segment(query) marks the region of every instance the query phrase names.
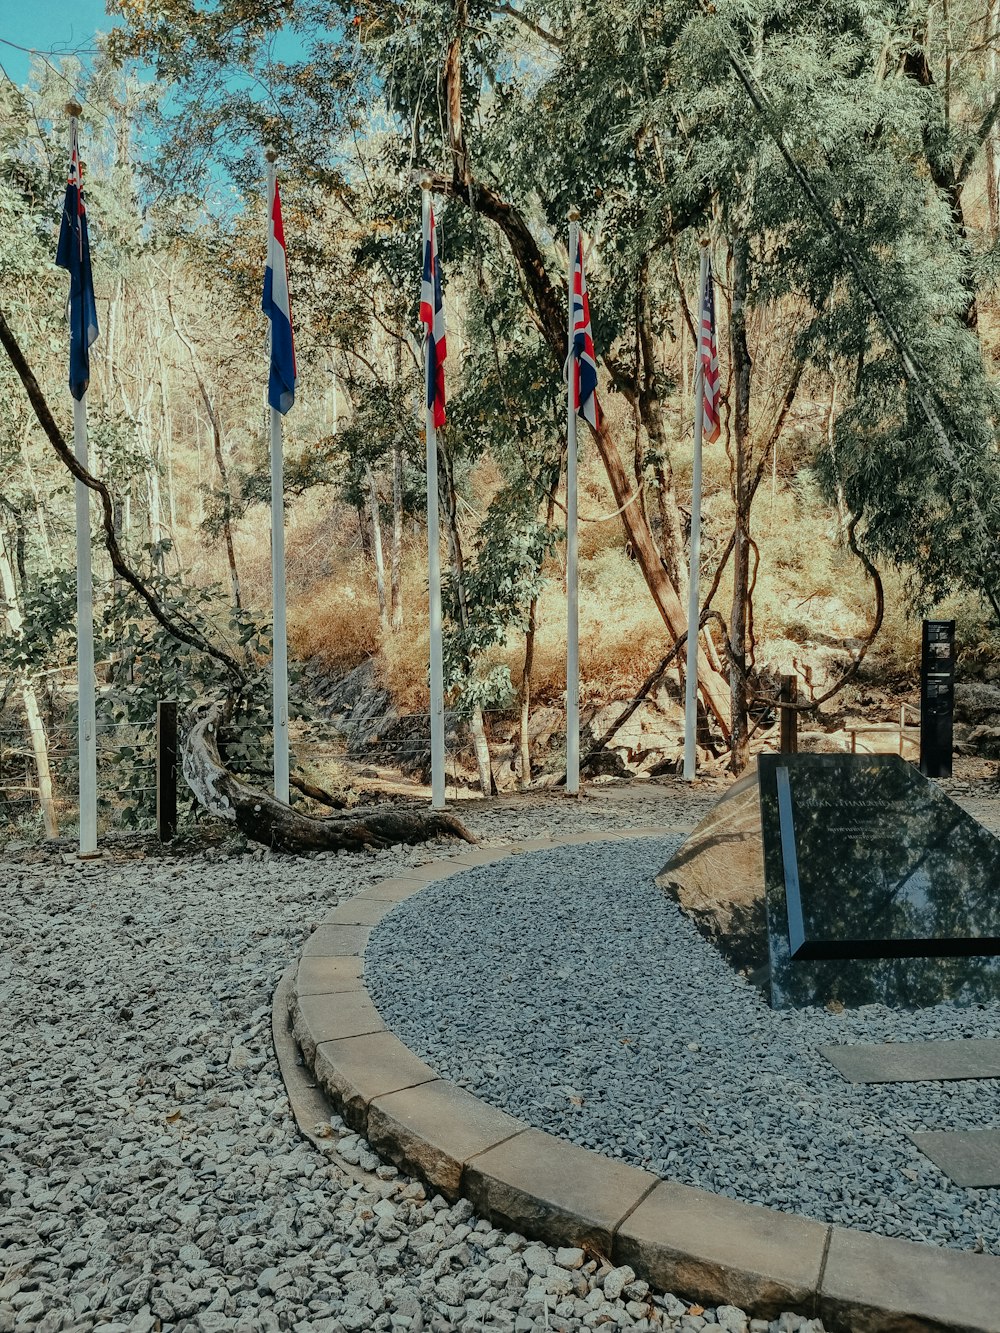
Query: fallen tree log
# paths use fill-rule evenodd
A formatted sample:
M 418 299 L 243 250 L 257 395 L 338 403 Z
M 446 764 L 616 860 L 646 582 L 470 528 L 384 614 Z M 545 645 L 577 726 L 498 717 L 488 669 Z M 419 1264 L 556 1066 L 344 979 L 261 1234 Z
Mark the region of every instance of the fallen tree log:
M 390 806 L 356 809 L 342 815 L 320 818 L 306 815 L 246 783 L 225 768 L 219 756 L 217 734 L 222 710 L 217 703 L 189 715 L 182 746 L 182 769 L 185 780 L 201 806 L 210 814 L 235 825 L 248 838 L 278 851 L 297 853 L 326 850 L 359 850 L 388 847 L 399 843 L 416 844 L 438 836 L 451 836 L 473 844 L 477 840 L 456 817 L 445 813 L 408 810 Z

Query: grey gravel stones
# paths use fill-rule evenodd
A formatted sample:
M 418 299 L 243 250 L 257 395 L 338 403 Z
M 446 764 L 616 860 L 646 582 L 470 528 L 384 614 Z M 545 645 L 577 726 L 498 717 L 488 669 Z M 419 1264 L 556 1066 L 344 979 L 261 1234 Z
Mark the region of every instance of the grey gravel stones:
M 627 1289 L 609 1302 L 593 1258 L 534 1245 L 475 1216 L 466 1200 L 452 1206 L 375 1158 L 362 1139 L 344 1138 L 344 1156 L 373 1171 L 362 1182 L 298 1137 L 270 1045 L 270 1003 L 279 976 L 327 909 L 372 883 L 451 850 L 397 849 L 375 856 L 283 858 L 255 853 L 65 864 L 53 857 L 0 857 L 0 1242 L 0 1333 L 330 1333 L 374 1329 L 384 1333 L 574 1332 L 602 1324 L 648 1333 L 674 1327 L 689 1307 L 680 1297 Z M 499 840 L 644 818 L 635 808 L 553 801 L 534 807 L 501 805 L 470 819 L 482 833 Z
M 1000 1004 L 905 1011 L 874 1005 L 835 1014 L 824 1010 L 772 1011 L 758 990 L 738 977 L 651 880 L 680 840 L 649 838 L 544 850 L 460 873 L 425 890 L 394 909 L 372 933 L 365 959 L 365 983 L 385 1022 L 422 1061 L 487 1102 L 565 1139 L 688 1185 L 839 1225 L 917 1241 L 1000 1254 L 1000 1190 L 956 1187 L 914 1146 L 908 1131 L 987 1128 L 997 1125 L 996 1081 L 848 1086 L 818 1051 L 825 1044 L 1000 1036 Z

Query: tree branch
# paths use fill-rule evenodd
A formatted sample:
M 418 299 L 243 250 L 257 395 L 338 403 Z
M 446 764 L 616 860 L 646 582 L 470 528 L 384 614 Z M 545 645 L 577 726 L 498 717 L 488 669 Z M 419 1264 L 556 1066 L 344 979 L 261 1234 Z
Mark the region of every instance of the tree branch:
M 555 50 L 560 50 L 564 44 L 564 40 L 531 19 L 508 3 L 493 4 L 490 8 L 493 14 L 512 17 L 520 24 Z
M 115 572 L 137 593 L 157 622 L 173 637 L 210 656 L 222 665 L 233 682 L 240 687 L 246 684 L 246 676 L 240 664 L 226 652 L 213 644 L 185 617 L 169 614 L 156 595 L 126 562 L 115 533 L 113 499 L 106 485 L 94 476 L 80 463 L 66 443 L 37 381 L 0 306 L 0 341 L 21 381 L 37 418 L 55 452 L 72 475 L 101 497 L 104 541 Z
M 976 131 L 973 144 L 967 149 L 958 166 L 955 177 L 955 188 L 960 191 L 964 185 L 973 166 L 978 153 L 992 133 L 1000 117 L 1000 91 L 993 102 Z

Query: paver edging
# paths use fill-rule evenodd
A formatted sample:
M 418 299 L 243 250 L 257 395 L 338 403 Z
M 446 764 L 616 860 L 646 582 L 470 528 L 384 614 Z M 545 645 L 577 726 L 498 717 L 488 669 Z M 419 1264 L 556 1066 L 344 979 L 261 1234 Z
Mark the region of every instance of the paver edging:
M 351 1127 L 368 1137 L 377 1152 L 451 1199 L 467 1196 L 483 1215 L 551 1245 L 580 1244 L 616 1263 L 629 1263 L 642 1278 L 705 1304 L 733 1303 L 756 1317 L 773 1318 L 784 1309 L 820 1318 L 833 1333 L 1000 1333 L 1000 1258 L 876 1236 L 737 1201 L 657 1177 L 519 1122 L 436 1074 L 389 1031 L 355 1032 L 349 1016 L 375 1011 L 361 973 L 353 975 L 372 929 L 398 902 L 449 876 L 516 855 L 563 846 L 659 835 L 661 829 L 649 827 L 536 839 L 495 849 L 470 850 L 373 885 L 325 916 L 303 949 L 287 1001 L 293 1034 L 315 1079 Z M 617 1170 L 635 1175 L 618 1179 L 618 1206 L 608 1207 L 608 1185 Z M 883 1272 L 889 1273 L 893 1307 L 883 1303 Z M 447 1143 L 457 1137 L 476 1150 L 456 1153 Z M 545 1173 L 545 1164 L 560 1161 L 566 1167 Z M 321 990 L 324 966 L 331 979 L 329 990 Z M 922 1276 L 932 1269 L 933 1291 Z M 299 969 L 306 978 L 300 1002 Z

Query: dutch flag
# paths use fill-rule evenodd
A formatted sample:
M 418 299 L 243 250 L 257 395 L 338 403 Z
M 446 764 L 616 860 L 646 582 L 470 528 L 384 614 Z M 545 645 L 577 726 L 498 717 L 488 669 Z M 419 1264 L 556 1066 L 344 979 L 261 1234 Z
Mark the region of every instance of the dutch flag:
M 427 408 L 433 412 L 433 424 L 436 429 L 446 423 L 445 397 L 444 364 L 447 354 L 445 317 L 440 269 L 436 249 L 436 227 L 433 208 L 429 212 L 429 229 L 425 241 L 419 319 L 426 326 Z
M 283 414 L 287 413 L 294 403 L 296 380 L 296 366 L 283 225 L 278 180 L 274 178 L 270 205 L 270 225 L 262 304 L 262 308 L 271 323 L 271 344 L 268 401 L 271 407 Z

